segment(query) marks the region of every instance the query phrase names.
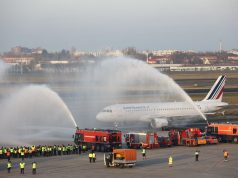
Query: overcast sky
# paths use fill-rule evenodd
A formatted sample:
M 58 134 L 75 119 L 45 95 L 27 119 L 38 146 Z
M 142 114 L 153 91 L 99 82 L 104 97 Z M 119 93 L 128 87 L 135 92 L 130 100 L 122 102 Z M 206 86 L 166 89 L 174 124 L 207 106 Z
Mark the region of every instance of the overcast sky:
M 201 51 L 214 51 L 219 49 L 219 41 L 222 40 L 224 49 L 238 48 L 238 0 L 0 0 L 0 52 L 7 51 L 12 47 L 20 45 L 32 48 L 38 47 L 42 47 L 51 51 L 65 49 L 71 49 L 74 45 L 75 49 L 88 51 L 97 50 L 110 47 L 115 48 L 124 48 L 130 46 L 140 49 L 150 50 L 157 49 L 174 49 L 187 50 L 191 49 Z

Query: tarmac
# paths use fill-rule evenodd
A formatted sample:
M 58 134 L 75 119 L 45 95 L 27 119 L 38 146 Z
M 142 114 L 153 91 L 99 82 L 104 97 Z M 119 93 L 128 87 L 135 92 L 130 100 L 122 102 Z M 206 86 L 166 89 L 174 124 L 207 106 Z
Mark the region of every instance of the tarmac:
M 46 178 L 95 178 L 93 177 L 102 178 L 141 178 L 157 177 L 162 178 L 238 178 L 238 144 L 228 144 L 224 144 L 200 146 L 201 147 L 189 147 L 179 146 L 167 148 L 162 148 L 150 150 L 147 150 L 147 160 L 142 160 L 141 150 L 136 151 L 138 160 L 135 167 L 131 168 L 108 168 L 104 166 L 103 159 L 104 153 L 97 153 L 97 158 L 96 163 L 89 163 L 88 157 L 88 153 L 83 153 L 80 155 L 76 155 L 45 157 L 41 157 L 29 159 L 25 159 L 26 165 L 24 176 L 20 174 L 20 170 L 18 165 L 21 159 L 12 159 L 13 168 L 10 174 L 7 173 L 6 164 L 8 160 L 0 160 L 0 178 L 11 177 L 23 177 L 27 178 L 31 177 Z M 36 175 L 32 175 L 31 168 L 31 164 L 34 160 L 38 163 Z M 223 155 L 223 150 L 226 149 L 230 155 L 228 162 L 224 162 Z M 199 161 L 196 163 L 194 153 L 197 148 L 200 152 Z M 173 158 L 173 167 L 168 167 L 168 158 L 171 154 Z

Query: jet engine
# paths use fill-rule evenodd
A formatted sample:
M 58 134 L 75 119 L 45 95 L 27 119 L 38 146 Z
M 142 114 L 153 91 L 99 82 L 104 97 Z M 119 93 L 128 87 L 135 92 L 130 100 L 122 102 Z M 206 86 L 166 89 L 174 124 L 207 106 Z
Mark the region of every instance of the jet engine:
M 160 128 L 164 126 L 168 126 L 168 120 L 167 119 L 159 118 L 154 118 L 156 119 L 152 119 L 151 122 L 151 127 L 154 128 Z

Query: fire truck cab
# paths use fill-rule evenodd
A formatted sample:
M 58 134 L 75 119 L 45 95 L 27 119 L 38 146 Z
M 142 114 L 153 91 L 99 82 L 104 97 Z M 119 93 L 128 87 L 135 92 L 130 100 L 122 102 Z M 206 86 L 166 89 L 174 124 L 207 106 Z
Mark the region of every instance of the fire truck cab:
M 91 148 L 93 147 L 95 151 L 102 151 L 100 152 L 112 151 L 113 148 L 121 148 L 122 146 L 122 135 L 121 131 L 117 130 L 103 129 L 77 129 L 75 134 L 74 136 L 74 140 L 75 144 L 77 144 L 81 146 L 86 146 L 88 150 L 89 149 L 93 149 Z
M 133 148 L 137 149 L 142 148 L 142 143 L 145 143 L 146 141 L 146 133 L 142 133 L 130 132 L 131 133 L 126 133 L 125 136 L 125 141 L 127 145 L 128 148 Z
M 169 147 L 173 145 L 172 140 L 170 136 L 170 132 L 168 131 L 158 131 L 157 133 L 158 137 L 158 141 L 160 145 L 160 147 Z

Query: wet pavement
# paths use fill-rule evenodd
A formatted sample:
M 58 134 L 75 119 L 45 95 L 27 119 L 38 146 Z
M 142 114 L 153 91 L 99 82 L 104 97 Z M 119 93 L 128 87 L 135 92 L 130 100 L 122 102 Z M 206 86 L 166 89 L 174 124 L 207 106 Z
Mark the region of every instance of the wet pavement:
M 147 159 L 142 161 L 141 150 L 138 150 L 137 154 L 138 160 L 136 166 L 132 168 L 108 168 L 104 166 L 103 159 L 103 153 L 97 153 L 97 158 L 96 163 L 89 163 L 87 153 L 79 155 L 60 156 L 25 159 L 26 164 L 25 173 L 24 175 L 20 175 L 20 171 L 18 165 L 21 159 L 12 159 L 13 168 L 10 174 L 7 173 L 6 164 L 7 160 L 0 160 L 0 178 L 11 177 L 19 177 L 60 178 L 82 178 L 86 177 L 95 178 L 93 177 L 102 178 L 107 178 L 111 177 L 115 178 L 134 177 L 138 178 L 143 177 L 181 178 L 231 178 L 237 178 L 238 164 L 238 144 L 220 144 L 216 145 L 210 145 L 198 147 L 186 147 L 180 146 L 168 148 L 163 148 L 151 150 L 147 150 Z M 31 164 L 34 160 L 38 163 L 37 174 L 32 176 L 31 169 Z M 230 154 L 229 161 L 224 162 L 223 157 L 223 149 L 227 149 Z M 199 161 L 195 161 L 194 153 L 197 148 L 200 152 Z M 168 167 L 168 158 L 171 154 L 173 158 L 173 167 Z

